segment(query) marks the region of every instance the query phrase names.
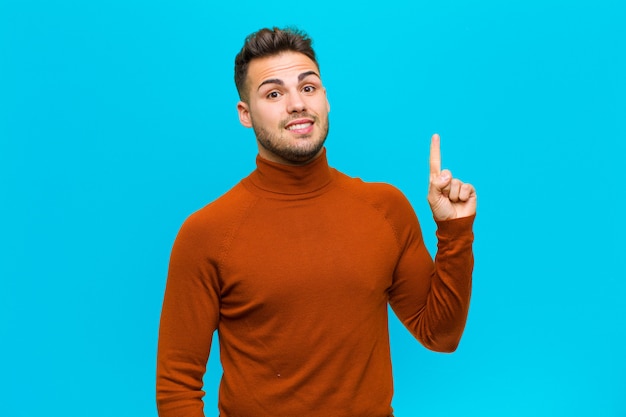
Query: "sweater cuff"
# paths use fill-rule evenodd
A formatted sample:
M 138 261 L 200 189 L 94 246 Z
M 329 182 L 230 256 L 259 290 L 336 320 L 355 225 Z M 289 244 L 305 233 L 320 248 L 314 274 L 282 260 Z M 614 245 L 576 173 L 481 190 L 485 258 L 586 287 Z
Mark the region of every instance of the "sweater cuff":
M 456 238 L 466 235 L 472 235 L 472 228 L 476 214 L 473 215 L 452 220 L 436 221 L 437 227 L 437 235 L 440 237 Z

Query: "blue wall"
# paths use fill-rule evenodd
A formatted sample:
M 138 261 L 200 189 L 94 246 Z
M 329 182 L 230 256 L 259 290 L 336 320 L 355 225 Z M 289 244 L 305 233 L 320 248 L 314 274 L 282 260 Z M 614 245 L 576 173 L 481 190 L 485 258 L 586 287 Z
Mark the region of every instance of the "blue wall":
M 74 1 L 0 0 L 0 343 L 2 347 L 2 416 L 155 416 L 154 373 L 159 316 L 171 244 L 184 217 L 225 192 L 253 168 L 256 151 L 253 134 L 239 125 L 235 109 L 237 98 L 232 79 L 233 59 L 247 34 L 263 26 L 299 25 L 314 37 L 332 109 L 328 147 L 331 164 L 352 176 L 393 183 L 407 194 L 419 215 L 430 250 L 435 250 L 434 226 L 425 200 L 430 134 L 441 133 L 444 165 L 479 189 L 479 213 L 476 223 L 474 296 L 466 332 L 457 353 L 445 355 L 425 351 L 393 318 L 391 338 L 396 382 L 395 408 L 398 416 L 626 416 L 626 288 L 623 162 L 626 155 L 626 7 L 620 1 L 387 1 L 371 7 L 362 2 L 273 3 L 260 1 L 215 5 L 208 1 Z M 213 355 L 206 380 L 206 416 L 215 416 L 219 365 Z

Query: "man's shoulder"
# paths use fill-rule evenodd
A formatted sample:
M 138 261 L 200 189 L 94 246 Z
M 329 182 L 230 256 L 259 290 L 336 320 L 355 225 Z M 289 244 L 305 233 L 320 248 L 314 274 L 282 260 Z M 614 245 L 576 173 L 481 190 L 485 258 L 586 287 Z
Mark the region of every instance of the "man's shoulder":
M 252 204 L 254 197 L 243 186 L 241 182 L 239 182 L 229 190 L 208 204 L 189 215 L 183 224 L 182 229 L 193 229 L 197 231 L 205 230 L 214 233 L 219 229 L 224 227 L 234 222 L 243 211 Z
M 360 178 L 349 176 L 341 172 L 337 171 L 337 175 L 339 186 L 343 189 L 351 193 L 356 197 L 376 205 L 395 205 L 399 204 L 404 205 L 409 203 L 402 191 L 393 185 L 385 182 L 373 182 L 365 181 Z

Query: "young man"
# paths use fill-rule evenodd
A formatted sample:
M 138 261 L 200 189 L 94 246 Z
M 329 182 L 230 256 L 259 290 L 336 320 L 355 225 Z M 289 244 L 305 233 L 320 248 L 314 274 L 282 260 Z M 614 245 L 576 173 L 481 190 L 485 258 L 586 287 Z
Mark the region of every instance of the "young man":
M 328 113 L 330 108 L 310 39 L 299 30 L 263 29 L 249 36 L 235 60 L 235 79 L 241 100 L 238 104 L 240 123 L 255 130 L 258 146 L 257 169 L 219 199 L 190 216 L 183 225 L 173 247 L 160 327 L 157 375 L 157 400 L 160 417 L 203 417 L 202 382 L 214 330 L 218 332 L 223 372 L 219 395 L 220 417 L 341 417 L 391 417 L 392 377 L 388 331 L 388 304 L 413 335 L 428 349 L 450 352 L 456 349 L 464 328 L 469 305 L 472 267 L 472 226 L 476 208 L 476 195 L 472 186 L 453 179 L 449 171 L 440 171 L 439 136 L 432 136 L 429 200 L 438 228 L 438 252 L 434 263 L 426 250 L 416 216 L 405 196 L 388 184 L 366 183 L 328 167 L 324 145 L 328 130 Z

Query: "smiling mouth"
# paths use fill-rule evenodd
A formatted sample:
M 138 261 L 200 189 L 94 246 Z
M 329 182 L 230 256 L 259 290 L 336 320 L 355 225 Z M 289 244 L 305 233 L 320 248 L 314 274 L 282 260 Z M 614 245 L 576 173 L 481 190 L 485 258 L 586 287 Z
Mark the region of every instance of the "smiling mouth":
M 304 118 L 300 117 L 302 118 L 295 119 L 291 121 L 285 125 L 285 129 L 290 132 L 296 135 L 301 135 L 305 136 L 311 134 L 314 128 L 315 120 L 308 117 Z
M 285 128 L 290 131 L 295 131 L 306 130 L 312 126 L 314 124 L 311 122 L 306 122 L 304 123 L 299 123 L 290 125 Z

